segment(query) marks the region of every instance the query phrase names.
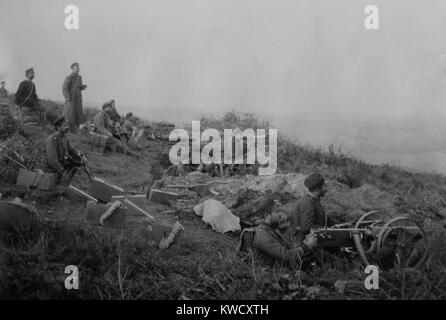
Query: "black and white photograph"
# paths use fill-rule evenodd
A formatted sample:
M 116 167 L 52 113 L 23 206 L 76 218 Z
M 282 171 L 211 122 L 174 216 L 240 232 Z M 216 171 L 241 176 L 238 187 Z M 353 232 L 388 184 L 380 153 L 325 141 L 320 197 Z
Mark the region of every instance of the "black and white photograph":
M 150 305 L 167 300 L 162 312 L 179 318 L 250 316 L 269 318 L 285 307 L 295 311 L 306 300 L 446 300 L 446 2 L 442 0 L 59 0 L 0 0 L 0 300 L 151 300 Z

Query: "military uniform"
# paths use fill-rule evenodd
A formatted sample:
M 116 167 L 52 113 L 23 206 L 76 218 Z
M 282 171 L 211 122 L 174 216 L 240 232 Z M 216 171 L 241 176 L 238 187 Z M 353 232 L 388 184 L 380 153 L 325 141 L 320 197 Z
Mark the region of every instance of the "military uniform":
M 301 267 L 304 258 L 310 250 L 303 242 L 296 242 L 294 236 L 294 227 L 288 227 L 283 230 L 264 224 L 253 228 L 246 229 L 242 232 L 239 250 L 243 251 L 251 249 L 256 257 L 263 265 L 272 266 L 276 264 L 287 266 L 292 269 L 296 269 Z
M 121 142 L 118 138 L 112 125 L 112 122 L 108 114 L 104 109 L 95 116 L 93 124 L 93 132 L 109 136 L 109 138 L 107 141 L 107 145 L 113 152 L 117 152 L 119 149 L 124 150 Z
M 39 112 L 40 121 L 46 122 L 46 112 L 45 107 L 41 105 L 41 101 L 37 95 L 36 90 L 36 86 L 32 80 L 26 79 L 20 83 L 17 91 L 15 97 L 14 103 L 19 107 L 20 111 L 19 115 L 20 117 L 20 121 L 23 122 L 22 108 L 26 108 L 30 111 L 34 111 Z M 32 71 L 33 73 L 33 68 L 26 70 L 26 74 Z
M 27 80 L 22 81 L 19 86 L 15 96 L 15 104 L 21 107 L 35 108 L 40 102 L 40 100 L 37 95 L 36 92 L 36 87 L 33 81 L 27 79 Z
M 49 136 L 45 142 L 45 147 L 48 167 L 52 170 L 59 173 L 59 180 L 61 179 L 63 174 L 68 173 L 71 179 L 81 165 L 81 157 L 79 153 L 71 146 L 65 136 L 60 134 L 59 132 L 55 132 Z
M 126 120 L 125 121 L 123 127 L 124 131 L 126 132 L 128 136 L 134 136 L 136 132 L 137 128 L 132 121 L 133 120 L 128 119 Z
M 86 89 L 86 85 L 82 84 L 82 78 L 79 74 L 73 73 L 66 77 L 62 89 L 65 100 L 64 108 L 63 113 L 65 117 L 69 122 L 70 128 L 71 131 L 75 132 L 79 127 L 82 122 L 83 110 L 82 91 Z
M 108 114 L 105 110 L 101 110 L 95 117 L 93 123 L 93 131 L 97 133 L 107 135 L 111 137 L 113 133 L 113 129 L 111 124 L 111 120 Z
M 326 214 L 324 209 L 319 199 L 310 194 L 305 194 L 298 200 L 294 214 L 292 216 L 292 224 L 297 230 L 297 240 L 299 241 L 304 239 L 311 229 L 318 227 L 324 227 L 326 219 Z

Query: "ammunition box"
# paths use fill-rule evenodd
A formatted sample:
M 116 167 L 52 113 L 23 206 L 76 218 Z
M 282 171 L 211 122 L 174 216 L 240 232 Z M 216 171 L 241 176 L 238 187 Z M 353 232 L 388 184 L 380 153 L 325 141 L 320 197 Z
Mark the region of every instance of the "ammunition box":
M 20 167 L 17 179 L 16 184 L 27 188 L 32 187 L 39 188 L 37 189 L 48 191 L 52 190 L 56 187 L 58 178 L 58 174 L 54 173 L 44 172 L 43 174 L 36 171 L 31 171 L 21 168 Z
M 109 137 L 105 135 L 98 134 L 93 132 L 90 132 L 88 136 L 88 141 L 87 143 L 91 146 L 90 151 L 93 152 L 97 153 L 104 154 L 107 144 Z

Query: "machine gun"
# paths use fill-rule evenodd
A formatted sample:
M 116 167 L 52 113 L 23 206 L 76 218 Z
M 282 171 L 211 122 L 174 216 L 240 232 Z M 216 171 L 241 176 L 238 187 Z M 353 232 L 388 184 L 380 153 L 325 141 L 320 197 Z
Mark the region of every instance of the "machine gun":
M 387 221 L 380 216 L 374 219 L 372 217 L 381 213 L 373 211 L 363 215 L 356 221 L 333 226 L 329 228 L 314 229 L 310 231 L 317 235 L 318 241 L 318 245 L 323 248 L 340 248 L 357 254 L 365 265 L 376 264 L 386 267 L 409 268 L 418 268 L 425 262 L 428 255 L 428 248 L 427 239 L 424 231 L 420 224 L 413 220 L 406 217 L 394 217 Z

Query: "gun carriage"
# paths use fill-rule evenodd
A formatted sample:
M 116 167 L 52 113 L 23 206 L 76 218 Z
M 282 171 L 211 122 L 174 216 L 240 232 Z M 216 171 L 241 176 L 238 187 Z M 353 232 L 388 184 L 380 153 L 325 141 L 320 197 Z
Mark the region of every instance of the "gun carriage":
M 395 217 L 385 219 L 386 215 L 377 211 L 373 211 L 365 214 L 355 221 L 324 228 L 311 230 L 317 235 L 319 246 L 323 248 L 339 248 L 344 251 L 353 253 L 359 256 L 365 265 L 375 264 L 385 268 L 395 267 L 398 268 L 417 268 L 423 265 L 428 255 L 428 245 L 425 232 L 419 223 L 407 217 Z

